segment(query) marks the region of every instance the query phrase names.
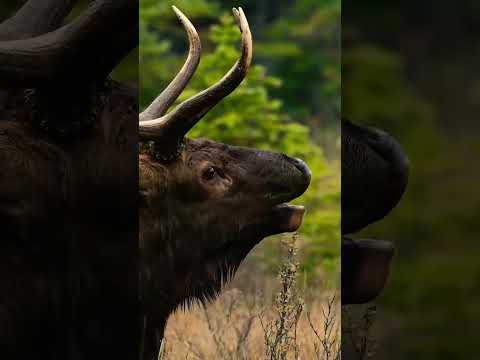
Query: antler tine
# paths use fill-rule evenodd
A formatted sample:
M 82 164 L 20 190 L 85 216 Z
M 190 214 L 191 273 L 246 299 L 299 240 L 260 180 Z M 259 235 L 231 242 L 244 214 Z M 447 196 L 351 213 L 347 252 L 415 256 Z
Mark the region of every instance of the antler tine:
M 212 108 L 239 86 L 245 77 L 247 73 L 251 63 L 253 52 L 253 42 L 248 22 L 242 8 L 232 10 L 242 35 L 242 52 L 240 58 L 225 76 L 220 81 L 191 98 L 178 105 L 174 110 L 160 118 L 153 120 L 140 122 L 139 133 L 140 138 L 144 140 L 163 140 L 163 143 L 174 144 L 178 144 L 192 127 Z
M 201 55 L 201 42 L 197 32 L 194 26 L 190 21 L 179 9 L 174 6 L 171 6 L 182 23 L 188 36 L 189 46 L 189 51 L 188 56 L 183 66 L 177 75 L 162 93 L 153 101 L 149 107 L 140 114 L 140 121 L 152 120 L 161 116 L 164 115 L 167 110 L 175 101 L 187 85 L 195 72 L 199 63 Z
M 56 29 L 61 25 L 63 20 L 70 12 L 78 0 L 29 0 L 10 18 L 0 24 L 0 41 L 11 40 L 17 40 L 29 38 L 41 35 Z
M 91 4 L 87 10 L 73 21 L 57 30 L 41 36 L 23 40 L 0 42 L 0 78 L 3 84 L 11 86 L 36 86 L 54 81 L 67 75 L 71 79 L 77 77 L 85 81 L 85 74 L 92 79 L 108 75 L 111 69 L 106 69 L 107 65 L 111 66 L 114 62 L 111 57 L 110 48 L 117 49 L 113 52 L 118 55 L 121 47 L 116 40 L 112 40 L 112 34 L 122 33 L 127 29 L 131 30 L 138 20 L 138 0 L 97 0 Z M 81 65 L 81 71 L 73 71 L 73 67 Z M 135 45 L 128 44 L 132 49 Z M 120 36 L 123 40 L 126 36 Z M 117 63 L 122 59 L 116 59 Z

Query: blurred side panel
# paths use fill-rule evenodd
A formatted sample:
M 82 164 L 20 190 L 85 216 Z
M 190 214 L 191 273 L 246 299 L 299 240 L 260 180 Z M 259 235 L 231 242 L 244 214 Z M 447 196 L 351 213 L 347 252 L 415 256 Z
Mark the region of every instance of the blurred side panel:
M 398 140 L 411 161 L 409 183 L 402 201 L 387 217 L 363 230 L 358 236 L 386 239 L 394 242 L 396 251 L 385 289 L 373 304 L 343 308 L 343 327 L 344 356 L 348 359 L 359 359 L 369 351 L 372 359 L 471 359 L 477 356 L 480 313 L 478 306 L 479 296 L 480 252 L 478 223 L 480 196 L 477 185 L 480 174 L 475 158 L 479 151 L 480 77 L 480 38 L 479 33 L 480 5 L 479 1 L 362 1 L 344 0 L 342 24 L 342 98 L 343 114 L 359 124 L 380 127 Z
M 138 359 L 139 340 L 138 291 L 138 213 L 137 209 L 138 169 L 137 133 L 138 115 L 137 73 L 138 65 L 138 0 L 100 0 L 93 2 L 85 0 L 3 0 L 0 7 L 0 359 Z

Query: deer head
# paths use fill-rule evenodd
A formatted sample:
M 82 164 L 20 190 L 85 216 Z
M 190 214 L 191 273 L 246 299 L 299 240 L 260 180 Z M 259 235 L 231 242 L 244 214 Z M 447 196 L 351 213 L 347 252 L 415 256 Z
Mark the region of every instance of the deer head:
M 409 164 L 407 157 L 399 143 L 392 137 L 383 131 L 378 129 L 359 126 L 346 119 L 342 119 L 342 197 L 341 201 L 342 219 L 341 225 L 342 235 L 354 233 L 383 218 L 397 205 L 404 193 L 408 182 Z M 353 239 L 342 236 L 342 304 L 353 304 L 364 303 L 372 300 L 380 294 L 388 278 L 390 263 L 394 254 L 394 244 L 388 241 L 367 239 Z
M 266 236 L 297 230 L 301 224 L 305 208 L 286 204 L 306 191 L 310 181 L 310 171 L 303 161 L 291 158 L 283 154 L 227 145 L 204 139 L 187 139 L 188 132 L 213 107 L 238 87 L 247 74 L 252 58 L 253 46 L 251 32 L 242 8 L 232 10 L 241 33 L 241 54 L 239 60 L 219 82 L 166 112 L 185 87 L 194 73 L 200 59 L 201 45 L 196 30 L 190 22 L 178 9 L 174 9 L 188 34 L 190 49 L 186 63 L 172 82 L 162 93 L 140 116 L 139 135 L 141 140 L 150 144 L 140 154 L 140 196 L 141 200 L 140 219 L 140 242 L 143 265 L 142 283 L 147 321 L 147 335 L 154 328 L 157 345 L 166 318 L 178 305 L 211 298 L 219 291 L 224 281 L 229 279 L 252 248 Z

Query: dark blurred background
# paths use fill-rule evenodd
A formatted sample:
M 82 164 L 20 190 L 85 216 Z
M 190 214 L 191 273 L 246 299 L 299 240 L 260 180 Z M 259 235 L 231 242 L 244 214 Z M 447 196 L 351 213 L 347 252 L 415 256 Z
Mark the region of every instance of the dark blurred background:
M 478 357 L 478 338 L 480 331 L 480 253 L 478 221 L 480 210 L 480 195 L 478 188 L 480 173 L 476 160 L 480 147 L 478 139 L 480 106 L 480 38 L 479 33 L 480 1 L 363 1 L 343 0 L 342 5 L 342 112 L 360 124 L 380 127 L 396 137 L 403 146 L 411 161 L 410 182 L 404 198 L 399 205 L 386 219 L 365 229 L 361 235 L 395 241 L 396 251 L 388 284 L 378 302 L 372 337 L 377 344 L 372 351 L 374 359 L 474 359 Z

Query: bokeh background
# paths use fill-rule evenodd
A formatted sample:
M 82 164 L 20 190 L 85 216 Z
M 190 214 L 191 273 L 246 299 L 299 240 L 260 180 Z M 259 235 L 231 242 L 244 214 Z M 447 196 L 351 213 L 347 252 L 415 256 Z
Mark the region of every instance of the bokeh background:
M 342 112 L 357 122 L 382 128 L 397 138 L 407 152 L 411 162 L 410 182 L 404 198 L 396 209 L 384 220 L 367 228 L 362 235 L 394 241 L 397 249 L 388 283 L 378 302 L 373 337 L 377 344 L 375 359 L 425 359 L 429 360 L 458 359 L 474 359 L 478 357 L 478 335 L 480 331 L 480 270 L 478 234 L 480 199 L 478 188 L 480 169 L 477 164 L 480 104 L 480 38 L 479 33 L 480 3 L 476 1 L 365 1 L 343 0 L 342 5 Z
M 140 0 L 140 82 L 141 106 L 145 107 L 166 87 L 185 60 L 187 45 L 184 30 L 171 8 L 174 4 L 189 17 L 199 32 L 203 45 L 202 60 L 193 79 L 178 101 L 184 100 L 218 81 L 238 59 L 240 35 L 231 12 L 233 6 L 242 6 L 250 23 L 254 39 L 254 65 L 243 84 L 212 111 L 193 129 L 189 136 L 210 138 L 225 143 L 279 151 L 304 159 L 313 172 L 313 181 L 309 190 L 298 202 L 306 205 L 307 213 L 301 232 L 301 262 L 306 281 L 334 279 L 339 266 L 339 219 L 340 183 L 339 179 L 340 49 L 340 0 L 317 1 L 313 0 L 287 1 L 174 0 L 170 1 Z M 262 243 L 249 264 L 258 271 L 276 271 L 278 266 L 278 239 L 271 239 Z

